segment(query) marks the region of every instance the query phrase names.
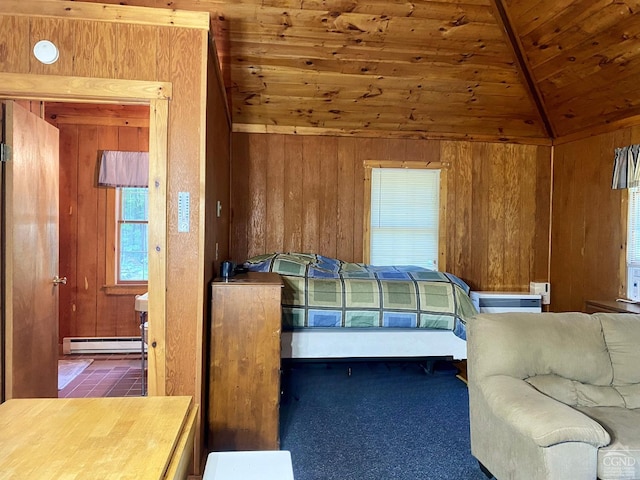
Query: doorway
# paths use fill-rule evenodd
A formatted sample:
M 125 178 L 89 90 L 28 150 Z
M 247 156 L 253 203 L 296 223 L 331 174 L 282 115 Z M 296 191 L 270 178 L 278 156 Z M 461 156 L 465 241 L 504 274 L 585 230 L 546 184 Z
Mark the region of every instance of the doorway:
M 0 98 L 7 98 L 105 104 L 149 104 L 149 164 L 151 184 L 149 190 L 149 245 L 151 246 L 149 256 L 149 326 L 148 335 L 150 350 L 148 357 L 148 395 L 165 395 L 165 377 L 166 267 L 166 219 L 167 201 L 166 194 L 168 102 L 171 90 L 171 84 L 159 82 L 146 82 L 122 80 L 101 81 L 100 79 L 79 77 L 48 77 L 46 82 L 24 81 L 37 76 L 0 73 Z
M 135 310 L 136 296 L 147 292 L 147 215 L 147 189 L 130 189 L 101 185 L 97 178 L 103 152 L 149 152 L 149 105 L 92 104 L 63 102 L 44 102 L 44 119 L 60 131 L 60 275 L 67 277 L 67 283 L 59 290 L 59 342 L 61 346 L 59 396 L 98 396 L 141 393 L 145 362 L 141 362 L 140 333 L 140 316 Z

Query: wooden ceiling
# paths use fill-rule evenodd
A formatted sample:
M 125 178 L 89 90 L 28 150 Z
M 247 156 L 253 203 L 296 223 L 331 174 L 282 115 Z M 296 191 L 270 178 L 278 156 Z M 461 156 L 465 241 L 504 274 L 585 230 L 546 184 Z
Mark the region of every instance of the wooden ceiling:
M 617 122 L 624 125 L 624 120 L 637 123 L 640 112 L 640 93 L 638 86 L 640 69 L 640 1 L 630 0 L 505 0 L 505 7 L 513 29 L 517 34 L 517 48 L 523 52 L 526 58 L 526 66 L 542 99 L 543 107 L 552 127 L 552 135 L 556 137 L 592 130 Z
M 112 3 L 211 11 L 235 131 L 429 138 L 496 139 L 548 144 L 551 139 L 601 129 L 613 123 L 632 122 L 640 112 L 639 84 L 640 71 L 640 0 L 126 0 L 105 0 Z

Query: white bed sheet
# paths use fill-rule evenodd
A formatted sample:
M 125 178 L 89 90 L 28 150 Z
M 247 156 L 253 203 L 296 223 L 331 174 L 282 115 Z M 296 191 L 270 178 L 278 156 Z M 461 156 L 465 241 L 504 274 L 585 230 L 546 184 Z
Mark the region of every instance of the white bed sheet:
M 344 328 L 310 328 L 281 332 L 281 357 L 287 359 L 380 358 L 446 357 L 450 356 L 456 360 L 466 359 L 466 341 L 461 339 L 450 330 L 385 328 L 376 329 Z

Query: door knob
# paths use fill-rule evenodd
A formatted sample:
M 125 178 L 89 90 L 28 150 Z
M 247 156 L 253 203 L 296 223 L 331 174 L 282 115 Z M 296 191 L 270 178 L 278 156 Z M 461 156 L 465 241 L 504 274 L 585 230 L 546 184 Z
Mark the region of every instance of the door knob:
M 65 277 L 60 277 L 56 275 L 54 278 L 52 283 L 57 286 L 57 285 L 61 284 L 66 285 L 67 281 L 67 278 Z

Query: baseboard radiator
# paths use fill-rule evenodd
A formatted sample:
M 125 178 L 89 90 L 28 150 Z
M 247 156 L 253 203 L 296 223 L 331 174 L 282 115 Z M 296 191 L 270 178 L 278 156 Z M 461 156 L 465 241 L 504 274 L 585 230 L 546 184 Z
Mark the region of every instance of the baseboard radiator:
M 69 354 L 80 353 L 84 354 L 113 353 L 139 353 L 141 350 L 141 337 L 65 337 L 63 340 L 63 354 Z

